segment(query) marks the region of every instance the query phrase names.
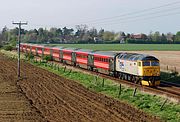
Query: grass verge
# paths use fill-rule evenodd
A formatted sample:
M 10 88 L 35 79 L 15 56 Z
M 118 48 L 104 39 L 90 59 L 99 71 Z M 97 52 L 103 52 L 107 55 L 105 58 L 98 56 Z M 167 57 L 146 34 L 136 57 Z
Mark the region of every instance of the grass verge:
M 167 82 L 178 84 L 180 85 L 180 75 L 176 74 L 178 75 L 174 75 L 172 71 L 172 73 L 162 72 L 161 73 L 161 79 Z

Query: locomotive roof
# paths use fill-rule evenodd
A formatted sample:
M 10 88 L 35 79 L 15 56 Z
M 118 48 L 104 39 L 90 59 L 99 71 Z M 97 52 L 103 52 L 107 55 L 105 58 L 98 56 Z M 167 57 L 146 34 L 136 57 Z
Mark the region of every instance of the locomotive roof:
M 74 51 L 80 49 L 78 48 L 72 48 L 67 47 L 63 48 L 63 50 L 67 50 Z
M 58 46 L 54 47 L 51 48 L 53 49 L 64 49 L 64 47 Z
M 118 58 L 126 60 L 136 61 L 139 60 L 143 61 L 150 60 L 157 60 L 157 61 L 159 60 L 155 57 L 150 55 L 143 54 L 133 53 L 120 53 L 118 57 Z
M 78 49 L 74 52 L 79 52 L 92 53 L 93 51 L 94 50 L 85 49 Z
M 90 54 L 96 54 L 105 56 L 114 57 L 118 54 L 117 52 L 113 52 L 103 51 L 95 51 Z

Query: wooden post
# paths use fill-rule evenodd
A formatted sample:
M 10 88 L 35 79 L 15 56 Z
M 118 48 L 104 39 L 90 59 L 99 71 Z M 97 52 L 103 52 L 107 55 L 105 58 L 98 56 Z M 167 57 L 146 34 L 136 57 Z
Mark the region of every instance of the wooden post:
M 95 84 L 97 81 L 97 76 L 94 76 L 95 80 Z
M 104 87 L 104 83 L 105 79 L 103 77 L 102 86 L 103 87 Z
M 59 64 L 58 66 L 58 72 L 59 70 Z
M 72 70 L 71 68 L 68 74 L 69 74 L 73 71 Z
M 175 72 L 176 74 L 176 67 L 174 67 Z
M 163 108 L 168 99 L 167 98 L 161 106 L 160 109 L 162 111 Z
M 120 83 L 119 89 L 118 98 L 121 94 L 122 88 Z
M 66 65 L 64 68 L 64 73 L 66 69 Z
M 52 67 L 53 69 L 54 64 L 52 61 L 51 69 Z
M 137 89 L 138 88 L 135 88 L 133 93 L 133 97 L 135 97 Z
M 56 65 L 55 63 L 54 68 L 56 71 Z
M 169 68 L 168 69 L 168 64 L 167 67 L 167 72 Z

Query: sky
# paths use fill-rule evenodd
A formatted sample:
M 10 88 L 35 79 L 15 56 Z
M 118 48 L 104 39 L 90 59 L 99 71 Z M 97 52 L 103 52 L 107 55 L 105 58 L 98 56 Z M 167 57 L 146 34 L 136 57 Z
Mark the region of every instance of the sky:
M 180 0 L 0 0 L 1 5 L 0 10 L 0 30 L 5 26 L 9 28 L 13 28 L 17 26 L 12 24 L 12 21 L 17 22 L 21 21 L 24 22 L 28 22 L 28 26 L 25 25 L 21 28 L 28 29 L 37 29 L 41 27 L 46 28 L 54 27 L 61 28 L 66 27 L 75 29 L 76 25 L 84 24 L 88 25 L 89 29 L 93 27 L 99 29 L 103 28 L 103 29 L 116 32 L 123 31 L 127 33 L 144 33 L 149 34 L 152 30 L 152 32 L 159 31 L 162 33 L 166 33 L 170 32 L 175 33 L 180 30 Z

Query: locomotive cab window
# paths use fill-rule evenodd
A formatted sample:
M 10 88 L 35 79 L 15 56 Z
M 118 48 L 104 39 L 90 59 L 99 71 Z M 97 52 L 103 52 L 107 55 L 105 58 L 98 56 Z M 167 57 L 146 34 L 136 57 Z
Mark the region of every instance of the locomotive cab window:
M 157 61 L 152 61 L 151 64 L 151 66 L 159 66 L 159 62 Z
M 143 66 L 150 66 L 150 61 L 144 61 L 143 64 Z
M 142 67 L 141 66 L 141 62 L 138 62 L 138 66 Z

